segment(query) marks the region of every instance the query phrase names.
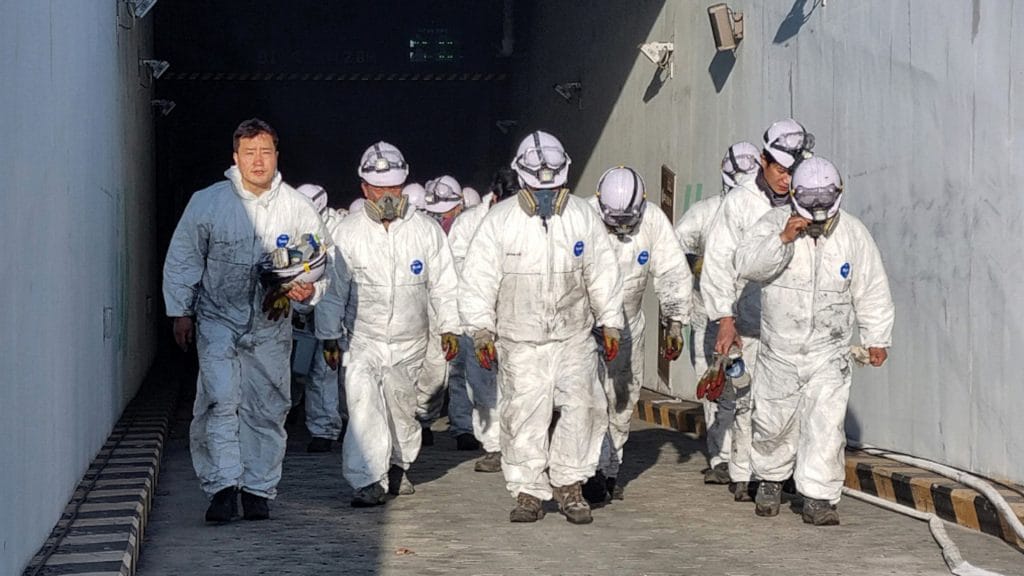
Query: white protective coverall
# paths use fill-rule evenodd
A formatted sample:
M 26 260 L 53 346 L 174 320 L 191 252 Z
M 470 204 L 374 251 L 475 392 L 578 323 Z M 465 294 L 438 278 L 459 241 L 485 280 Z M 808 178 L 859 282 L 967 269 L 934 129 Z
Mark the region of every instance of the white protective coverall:
M 609 429 L 602 442 L 599 469 L 608 477 L 617 477 L 623 454 L 623 447 L 628 439 L 631 419 L 644 379 L 644 339 L 646 320 L 641 305 L 649 280 L 653 277 L 654 287 L 664 320 L 685 325 L 690 322 L 693 280 L 685 255 L 666 216 L 660 208 L 645 200 L 643 217 L 634 234 L 622 239 L 609 231 L 608 236 L 616 254 L 623 285 L 623 302 L 627 325 L 623 331 L 619 354 L 613 361 L 599 363 L 599 373 L 608 403 Z M 592 207 L 600 214 L 600 208 L 597 196 L 588 199 Z
M 730 461 L 731 435 L 729 431 L 732 424 L 735 407 L 735 398 L 728 394 L 721 396 L 717 402 L 702 399 L 706 428 L 706 438 L 710 468 Z M 691 205 L 684 213 L 675 231 L 685 253 L 701 260 L 704 256 L 710 226 L 726 196 L 715 195 Z M 714 349 L 715 330 L 708 331 L 708 318 L 700 288 L 700 278 L 698 274 L 694 284 L 691 323 L 693 334 L 690 344 L 692 362 L 698 379 L 707 371 Z
M 548 218 L 546 228 L 539 216 L 528 215 L 517 201 L 501 202 L 491 208 L 470 243 L 462 273 L 459 308 L 464 327 L 470 335 L 485 329 L 495 334 L 499 364 L 502 471 L 513 497 L 524 492 L 543 501 L 552 498 L 552 488 L 582 482 L 594 475 L 607 422 L 606 401 L 598 380 L 598 346 L 590 331 L 595 325 L 623 330 L 622 285 L 615 256 L 599 215 L 583 199 L 570 195 L 561 214 Z M 549 429 L 553 408 L 561 412 L 549 444 Z
M 349 419 L 343 446 L 343 475 L 353 488 L 360 489 L 377 482 L 387 491 L 389 467 L 395 465 L 407 470 L 417 457 L 421 441 L 421 426 L 415 418 L 417 403 L 415 383 L 420 374 L 426 352 L 429 328 L 428 311 L 434 309 L 438 332 L 459 332 L 456 298 L 458 282 L 443 229 L 429 218 L 411 209 L 385 227 L 371 218 L 365 211 L 351 213 L 334 231 L 335 252 L 328 266 L 330 286 L 316 309 L 316 332 L 320 340 L 337 339 L 348 345 L 343 355 L 345 393 Z
M 889 348 L 894 320 L 894 307 L 884 266 L 876 244 L 860 220 L 841 210 L 831 235 L 813 239 L 806 235 L 785 246 L 779 237 L 791 214 L 789 206 L 772 209 L 751 228 L 736 253 L 736 267 L 742 278 L 763 283 L 761 348 L 752 388 L 754 410 L 752 466 L 756 477 L 778 483 L 793 475 L 798 491 L 805 497 L 838 504 L 844 480 L 845 417 L 851 384 L 850 345 L 855 324 L 864 347 Z
M 323 343 L 317 339 L 316 349 L 312 359 L 312 363 L 305 391 L 306 426 L 312 437 L 336 440 L 341 433 L 343 416 L 347 414 L 342 386 L 342 370 L 331 370 L 323 356 Z M 324 225 L 332 239 L 334 232 L 347 213 L 327 207 L 323 215 Z M 312 321 L 314 315 L 311 308 L 308 314 Z
M 760 303 L 760 285 L 739 279 L 734 266 L 734 258 L 738 245 L 746 233 L 762 215 L 772 208 L 765 191 L 759 189 L 754 175 L 741 175 L 737 185 L 727 193 L 709 228 L 705 249 L 701 279 L 701 290 L 709 322 L 716 322 L 727 316 L 734 316 L 737 330 L 743 341 L 743 356 L 747 374 L 732 382 L 736 395 L 734 418 L 730 431 L 732 447 L 729 453 L 729 473 L 732 482 L 748 482 L 752 480 L 750 464 L 751 415 L 749 384 L 756 370 L 756 358 L 758 352 L 761 316 Z
M 471 407 L 471 424 L 472 432 L 486 452 L 500 452 L 500 425 L 498 413 L 498 396 L 497 371 L 484 369 L 475 357 L 472 334 L 463 334 L 460 338 L 460 359 L 464 367 L 463 375 Z M 466 256 L 473 236 L 491 207 L 491 193 L 483 198 L 482 203 L 465 210 L 458 216 L 452 226 L 448 236 L 456 269 L 461 276 Z M 448 382 L 452 390 L 451 404 L 455 404 L 458 397 L 455 392 L 457 372 L 453 370 Z M 450 416 L 459 411 L 459 407 L 449 405 Z
M 172 236 L 164 266 L 163 291 L 168 317 L 195 317 L 199 375 L 189 439 L 194 467 L 204 491 L 210 496 L 228 487 L 241 487 L 254 495 L 274 499 L 286 448 L 285 418 L 290 407 L 291 320 L 284 318 L 272 322 L 261 309 L 264 292 L 259 281 L 257 263 L 280 244 L 296 243 L 302 234 L 311 233 L 327 238 L 321 219 L 308 199 L 275 176 L 270 189 L 258 196 L 244 190 L 237 166 L 224 172 L 228 179 L 193 194 Z

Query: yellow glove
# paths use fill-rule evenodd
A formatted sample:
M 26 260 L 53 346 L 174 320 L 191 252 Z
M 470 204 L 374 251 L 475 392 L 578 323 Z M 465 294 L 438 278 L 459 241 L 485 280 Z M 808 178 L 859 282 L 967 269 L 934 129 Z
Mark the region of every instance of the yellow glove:
M 262 308 L 263 312 L 267 313 L 269 320 L 276 321 L 283 317 L 286 318 L 290 315 L 291 301 L 287 295 L 287 291 L 280 288 L 266 293 L 262 303 Z
M 491 370 L 495 362 L 496 356 L 494 341 L 494 336 L 489 330 L 480 330 L 473 335 L 475 355 L 480 365 L 487 370 Z
M 341 362 L 341 351 L 337 340 L 332 339 L 323 341 L 323 355 L 326 362 L 332 370 L 337 371 Z
M 619 352 L 620 335 L 620 331 L 617 329 L 609 327 L 603 327 L 604 357 L 607 363 L 613 361 L 617 356 Z
M 682 323 L 674 321 L 669 324 L 666 331 L 664 345 L 665 349 L 664 356 L 667 360 L 672 361 L 676 360 L 680 355 L 682 351 L 684 342 L 682 332 Z
M 449 332 L 441 334 L 441 341 L 442 349 L 445 353 L 445 359 L 450 362 L 458 355 L 459 347 L 458 337 L 454 334 Z

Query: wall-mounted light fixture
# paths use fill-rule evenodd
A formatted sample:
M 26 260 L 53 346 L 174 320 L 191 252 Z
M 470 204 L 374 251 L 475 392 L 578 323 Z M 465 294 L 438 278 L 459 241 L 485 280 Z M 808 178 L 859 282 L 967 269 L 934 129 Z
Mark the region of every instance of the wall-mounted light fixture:
M 720 51 L 731 51 L 736 49 L 744 34 L 743 12 L 733 12 L 724 2 L 707 7 L 716 49 Z
M 150 76 L 153 80 L 159 78 L 170 66 L 169 62 L 161 60 L 151 59 L 140 59 L 140 66 L 144 66 L 149 69 Z
M 175 101 L 163 99 L 155 99 L 151 100 L 151 104 L 156 111 L 159 111 L 162 116 L 166 116 L 169 115 L 176 105 Z
M 674 48 L 674 43 L 670 42 L 650 42 L 639 45 L 640 51 L 653 63 L 663 70 L 669 70 L 669 78 L 672 78 L 674 74 L 674 64 L 673 60 Z
M 136 19 L 141 19 L 154 7 L 158 0 L 125 0 L 131 15 Z

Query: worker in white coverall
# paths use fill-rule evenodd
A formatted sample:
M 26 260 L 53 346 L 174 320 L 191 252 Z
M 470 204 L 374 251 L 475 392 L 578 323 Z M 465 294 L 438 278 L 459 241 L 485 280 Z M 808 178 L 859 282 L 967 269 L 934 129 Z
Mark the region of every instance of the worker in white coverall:
M 690 348 L 693 365 L 698 378 L 708 370 L 717 332 L 715 325 L 709 330 L 707 314 L 700 288 L 700 278 L 709 228 L 729 190 L 737 186 L 740 179 L 753 178 L 760 168 L 760 152 L 756 146 L 748 142 L 739 142 L 729 147 L 720 167 L 723 185 L 722 194 L 705 198 L 690 206 L 684 213 L 675 231 L 691 266 L 694 278 L 693 305 L 691 316 L 693 335 Z M 730 484 L 729 465 L 731 448 L 731 436 L 729 432 L 735 411 L 735 388 L 727 383 L 726 391 L 714 402 L 701 397 L 705 417 L 706 433 L 706 443 L 709 459 L 709 466 L 704 472 L 704 482 L 708 484 Z
M 465 370 L 461 354 L 450 362 L 446 361 L 438 339 L 433 337 L 429 340 L 424 366 L 417 384 L 417 417 L 424 429 L 423 433 L 432 436 L 429 426 L 441 416 L 446 392 L 451 395 L 448 410 L 449 430 L 455 439 L 458 450 L 477 450 L 481 446 L 473 436 L 471 408 L 465 388 Z M 462 187 L 454 177 L 445 175 L 426 182 L 423 213 L 436 220 L 447 234 L 463 208 Z
M 615 167 L 606 171 L 599 180 L 596 195 L 588 201 L 601 216 L 616 255 L 622 280 L 625 323 L 620 344 L 622 348 L 615 360 L 599 363 L 599 373 L 608 403 L 608 430 L 603 439 L 598 471 L 583 486 L 584 497 L 592 504 L 623 497 L 622 487 L 617 480 L 634 408 L 644 381 L 644 340 L 646 321 L 641 305 L 649 280 L 653 278 L 654 290 L 660 304 L 661 317 L 666 323 L 664 353 L 668 360 L 676 360 L 684 349 L 683 326 L 690 321 L 693 279 L 684 254 L 668 219 L 662 211 L 647 201 L 645 183 L 639 173 L 628 167 Z
M 498 413 L 498 401 L 499 389 L 496 379 L 496 370 L 483 368 L 473 353 L 473 341 L 471 335 L 463 334 L 460 338 L 460 360 L 464 367 L 467 394 L 471 407 L 471 423 L 473 435 L 485 451 L 485 455 L 475 463 L 474 468 L 477 472 L 494 473 L 501 471 L 500 436 L 500 423 Z M 510 168 L 502 168 L 496 173 L 489 192 L 481 200 L 479 205 L 466 209 L 458 216 L 452 226 L 448 236 L 456 269 L 461 276 L 467 252 L 474 234 L 492 206 L 502 199 L 517 192 L 519 187 L 515 173 Z M 457 398 L 453 393 L 450 404 L 456 404 Z M 450 405 L 449 412 L 454 411 Z
M 299 304 L 295 306 L 297 313 L 295 322 L 303 324 L 302 333 L 312 341 L 314 347 L 308 372 L 304 379 L 304 402 L 306 423 L 311 439 L 307 446 L 307 453 L 324 453 L 330 451 L 334 440 L 340 439 L 344 426 L 344 420 L 347 416 L 344 397 L 341 390 L 340 371 L 331 369 L 327 364 L 323 356 L 323 344 L 315 337 L 313 308 Z M 314 184 L 303 184 L 296 189 L 310 199 L 323 221 L 328 234 L 332 237 L 335 229 L 348 212 L 344 209 L 335 209 L 328 206 L 328 195 L 324 187 Z M 300 329 L 295 325 L 297 347 Z
M 736 394 L 736 407 L 730 432 L 732 443 L 728 465 L 732 491 L 736 501 L 752 501 L 756 489 L 750 466 L 751 417 L 750 394 L 750 381 L 755 370 L 760 330 L 760 285 L 738 279 L 734 264 L 736 249 L 749 228 L 765 213 L 773 207 L 787 205 L 790 175 L 797 162 L 810 154 L 814 138 L 795 120 L 785 119 L 772 124 L 764 134 L 760 169 L 754 178 L 741 179 L 737 186 L 726 195 L 709 229 L 702 271 L 701 288 L 709 321 L 717 323 L 718 329 L 714 350 L 719 355 L 729 354 L 732 349 L 741 349 L 747 373 L 731 382 Z
M 361 507 L 383 504 L 385 494 L 412 494 L 414 490 L 405 473 L 419 453 L 421 429 L 415 418 L 417 401 L 415 384 L 423 365 L 428 339 L 428 309 L 434 310 L 443 350 L 449 360 L 458 353 L 457 278 L 443 231 L 429 218 L 408 208 L 407 198 L 400 193 L 409 169 L 398 148 L 381 141 L 366 150 L 357 169 L 367 203 L 340 223 L 334 232 L 335 250 L 327 268 L 331 284 L 316 310 L 316 335 L 324 341 L 325 356 L 331 366 L 345 365 L 344 381 L 349 417 L 343 448 L 343 476 L 355 490 L 351 505 Z
M 481 223 L 469 247 L 462 273 L 459 308 L 464 328 L 473 335 L 475 351 L 484 368 L 490 368 L 496 349 L 499 362 L 502 471 L 517 504 L 509 516 L 512 522 L 535 522 L 543 516 L 542 502 L 553 496 L 569 522 L 580 524 L 592 522 L 591 509 L 581 494 L 582 482 L 595 473 L 607 421 L 606 400 L 598 378 L 598 346 L 590 332 L 596 322 L 602 329 L 605 360 L 612 360 L 618 353 L 620 332 L 623 328 L 622 285 L 615 256 L 599 214 L 565 187 L 570 161 L 557 137 L 538 131 L 527 136 L 520 144 L 512 164 L 522 187 L 515 202 L 502 202 L 492 207 Z M 548 440 L 553 410 L 561 414 Z
M 858 219 L 840 209 L 844 184 L 834 164 L 818 156 L 801 162 L 791 177 L 791 205 L 772 209 L 750 229 L 736 253 L 736 268 L 742 278 L 762 284 L 762 344 L 752 387 L 753 415 L 752 468 L 760 483 L 756 498 L 756 514 L 771 517 L 779 514 L 782 481 L 792 474 L 798 491 L 804 498 L 803 521 L 815 525 L 834 525 L 840 522 L 835 506 L 839 502 L 844 481 L 845 420 L 852 375 L 850 345 L 855 326 L 872 366 L 880 366 L 886 361 L 894 319 L 894 307 L 884 266 L 878 249 L 867 228 Z
M 275 248 L 291 246 L 306 233 L 322 239 L 326 234 L 320 218 L 310 201 L 283 182 L 277 167 L 277 134 L 269 125 L 257 118 L 242 122 L 233 135 L 234 164 L 225 174 L 228 179 L 193 194 L 171 238 L 163 273 L 163 289 L 167 315 L 174 319 L 174 338 L 183 350 L 195 340 L 199 362 L 199 375 L 189 442 L 195 471 L 211 502 L 205 516 L 209 522 L 229 522 L 237 513 L 238 492 L 240 488 L 244 518 L 252 520 L 269 519 L 268 499 L 275 498 L 286 447 L 285 419 L 290 406 L 291 322 L 281 312 L 293 301 L 313 303 L 316 290 L 313 284 L 298 283 L 286 293 L 266 293 L 259 281 L 258 266 Z

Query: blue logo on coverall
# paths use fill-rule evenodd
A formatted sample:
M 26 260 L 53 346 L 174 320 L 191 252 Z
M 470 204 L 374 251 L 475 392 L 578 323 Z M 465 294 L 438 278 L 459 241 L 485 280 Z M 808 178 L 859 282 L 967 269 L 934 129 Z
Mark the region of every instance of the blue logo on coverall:
M 637 259 L 637 261 L 641 266 L 646 264 L 649 260 L 649 252 L 645 250 L 641 251 Z
M 584 241 L 577 241 L 574 246 L 573 252 L 577 257 L 581 256 L 584 250 Z
M 850 263 L 845 263 L 840 267 L 840 272 L 841 276 L 845 279 L 849 277 L 851 269 Z
M 276 242 L 276 247 L 281 248 L 286 247 L 290 238 L 288 234 L 282 234 L 277 237 Z
M 423 270 L 423 263 L 419 260 L 414 260 L 411 265 L 411 271 L 416 275 L 420 275 Z

